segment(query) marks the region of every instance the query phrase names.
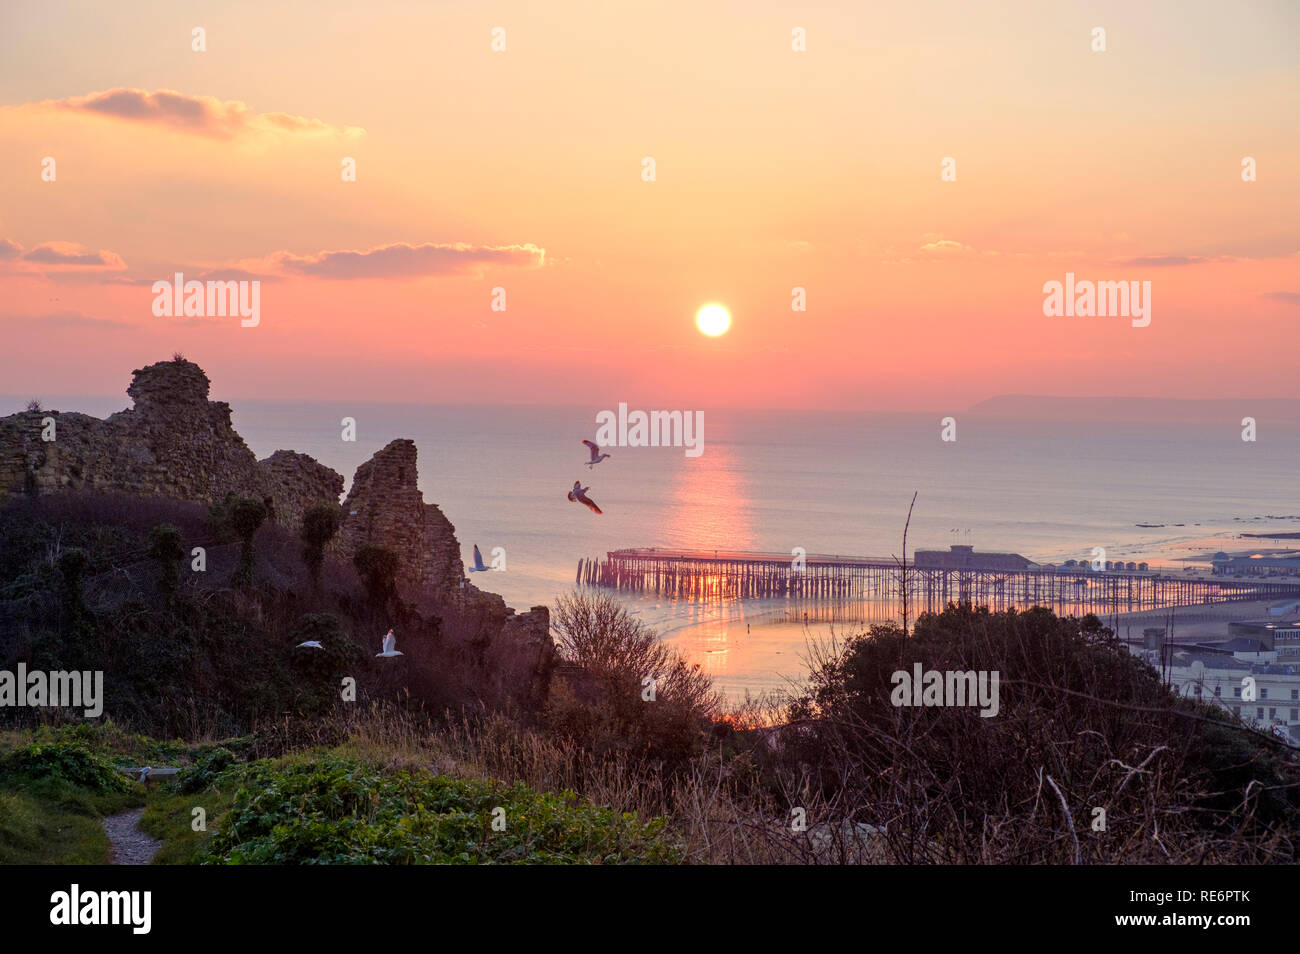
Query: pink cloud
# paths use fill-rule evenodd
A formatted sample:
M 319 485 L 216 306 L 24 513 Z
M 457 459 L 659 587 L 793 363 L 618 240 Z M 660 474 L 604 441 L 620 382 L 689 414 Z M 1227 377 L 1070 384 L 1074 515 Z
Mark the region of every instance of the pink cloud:
M 544 262 L 546 250 L 531 244 L 500 246 L 479 246 L 463 243 L 414 245 L 399 243 L 366 250 L 325 251 L 309 256 L 301 256 L 285 251 L 275 253 L 271 258 L 273 264 L 286 273 L 333 279 L 412 278 L 427 276 L 457 274 L 475 268 L 492 265 L 511 267 L 540 267 Z
M 214 138 L 228 139 L 243 135 L 267 132 L 294 134 L 327 134 L 357 137 L 365 134 L 360 127 L 338 127 L 320 120 L 283 113 L 258 113 L 241 101 L 223 101 L 211 96 L 195 96 L 171 90 L 149 91 L 131 88 L 117 88 L 84 96 L 45 101 L 31 105 L 35 107 L 147 124 Z
M 124 270 L 127 266 L 120 256 L 110 250 L 89 251 L 78 243 L 62 241 L 52 241 L 37 245 L 20 256 L 20 261 L 45 266 L 101 269 L 115 271 Z

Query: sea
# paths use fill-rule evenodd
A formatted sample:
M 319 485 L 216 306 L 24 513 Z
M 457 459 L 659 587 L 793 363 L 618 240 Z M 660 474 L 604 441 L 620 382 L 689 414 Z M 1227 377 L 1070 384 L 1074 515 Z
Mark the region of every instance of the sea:
M 596 434 L 596 407 L 468 406 L 312 401 L 237 400 L 232 402 L 234 426 L 260 459 L 281 448 L 304 452 L 342 473 L 349 484 L 356 467 L 394 438 L 417 442 L 420 490 L 452 520 L 468 567 L 476 543 L 489 563 L 495 553 L 504 557 L 505 570 L 470 574 L 474 583 L 522 611 L 573 590 L 578 561 L 621 548 L 652 547 L 897 556 L 914 492 L 907 552 L 969 544 L 982 551 L 1015 552 L 1041 563 L 1090 558 L 1094 547 L 1104 547 L 1107 560 L 1144 561 L 1174 569 L 1205 562 L 1215 550 L 1244 553 L 1300 547 L 1300 541 L 1240 535 L 1300 532 L 1300 424 L 1277 424 L 1244 442 L 1238 414 L 1211 415 L 1192 420 L 1031 420 L 973 414 L 957 417 L 955 440 L 944 441 L 941 415 L 807 411 L 705 410 L 702 454 L 690 457 L 684 447 L 609 447 L 610 458 L 589 469 L 583 440 Z M 806 674 L 812 644 L 849 633 L 862 622 L 817 612 L 813 623 L 780 601 L 682 602 L 625 594 L 628 610 L 711 674 L 717 686 L 732 699 L 797 689 Z M 49 406 L 104 415 L 125 406 L 120 398 L 47 401 Z M 576 479 L 603 510 L 599 515 L 566 498 Z M 344 440 L 346 417 L 355 420 L 355 441 Z

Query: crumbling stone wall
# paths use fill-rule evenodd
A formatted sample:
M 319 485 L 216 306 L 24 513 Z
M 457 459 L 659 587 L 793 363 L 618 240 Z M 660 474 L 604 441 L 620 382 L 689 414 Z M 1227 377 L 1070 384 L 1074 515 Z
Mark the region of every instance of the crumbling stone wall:
M 451 523 L 436 505 L 425 503 L 418 487 L 417 448 L 409 438 L 391 442 L 358 468 L 343 507 L 343 521 L 340 533 L 342 549 L 349 556 L 363 545 L 372 544 L 393 550 L 399 556 L 398 591 L 414 591 L 438 598 L 454 597 L 465 577 L 459 546 Z
M 271 500 L 275 521 L 296 530 L 306 509 L 317 502 L 337 503 L 343 488 L 343 476 L 306 455 L 281 450 L 260 463 L 232 425 L 229 404 L 208 400 L 210 384 L 205 372 L 191 361 L 176 360 L 157 363 L 136 371 L 127 392 L 135 406 L 102 419 L 83 414 L 54 411 L 25 411 L 0 419 L 0 498 L 13 493 L 92 489 L 119 491 L 214 503 L 230 492 Z M 46 418 L 54 421 L 54 441 L 43 440 Z

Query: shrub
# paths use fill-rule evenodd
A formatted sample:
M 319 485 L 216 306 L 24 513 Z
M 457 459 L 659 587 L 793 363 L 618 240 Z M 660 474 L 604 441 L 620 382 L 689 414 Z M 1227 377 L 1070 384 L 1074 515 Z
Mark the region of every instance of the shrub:
M 208 848 L 208 862 L 239 864 L 619 863 L 675 863 L 682 857 L 679 848 L 663 835 L 661 819 L 646 823 L 583 802 L 571 793 L 538 794 L 521 784 L 505 787 L 499 783 L 448 778 L 417 770 L 386 770 L 354 759 L 326 756 L 302 762 L 252 764 Z M 494 817 L 504 822 L 504 828 L 493 828 Z
M 10 752 L 0 763 L 0 774 L 36 781 L 44 779 L 60 780 L 97 794 L 128 791 L 130 786 L 127 779 L 105 759 L 90 752 L 79 742 L 62 741 L 51 743 L 32 743 Z
M 177 776 L 177 788 L 180 794 L 195 794 L 206 789 L 216 781 L 218 777 L 235 763 L 235 755 L 227 748 L 221 745 L 200 758 L 196 764 L 182 770 Z
M 153 528 L 150 533 L 150 543 L 149 556 L 159 563 L 161 573 L 160 587 L 164 593 L 173 593 L 179 585 L 179 563 L 186 555 L 180 530 L 172 524 L 164 523 Z
M 586 592 L 561 596 L 556 602 L 551 621 L 560 655 L 584 672 L 573 687 L 555 692 L 548 712 L 553 726 L 598 754 L 615 750 L 679 764 L 698 752 L 712 717 L 721 703 L 706 673 L 660 641 L 655 631 L 637 620 L 607 594 Z
M 1023 863 L 1267 860 L 1294 853 L 1295 819 L 1300 816 L 1300 772 L 1268 754 L 1264 745 L 1199 705 L 1172 695 L 1153 668 L 1129 654 L 1095 618 L 1061 619 L 1046 609 L 992 613 L 983 608 L 949 606 L 945 613 L 922 615 L 910 638 L 894 625 L 878 626 L 815 659 L 808 691 L 789 708 L 791 723 L 777 736 L 783 764 L 792 772 L 807 764 L 806 781 L 825 801 L 840 805 L 847 823 L 887 824 L 893 860 L 906 862 Z M 892 701 L 896 671 L 911 674 L 916 663 L 925 671 L 999 673 L 999 712 L 985 718 L 977 705 L 899 706 Z M 1093 807 L 1105 807 L 1109 827 L 1102 833 L 1089 831 Z M 1234 738 L 1234 758 L 1220 760 L 1214 753 Z
M 357 550 L 353 558 L 353 563 L 362 579 L 368 595 L 374 606 L 378 608 L 385 608 L 396 594 L 396 572 L 398 564 L 397 554 L 390 549 L 372 545 L 364 545 Z
M 339 507 L 326 504 L 310 507 L 304 514 L 300 535 L 304 543 L 303 558 L 308 567 L 313 586 L 318 587 L 325 548 L 337 533 L 341 520 L 341 511 Z
M 224 504 L 222 516 L 226 524 L 239 540 L 241 544 L 240 561 L 234 577 L 239 582 L 248 582 L 252 580 L 256 556 L 253 540 L 257 532 L 268 515 L 268 507 L 264 502 L 254 498 L 240 497 L 228 497 Z

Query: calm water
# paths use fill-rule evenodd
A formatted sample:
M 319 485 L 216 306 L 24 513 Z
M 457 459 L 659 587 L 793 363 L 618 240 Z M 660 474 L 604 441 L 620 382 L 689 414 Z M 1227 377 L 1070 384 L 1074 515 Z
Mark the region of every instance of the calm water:
M 1300 531 L 1300 519 L 1265 519 L 1299 514 L 1300 430 L 1280 434 L 1275 426 L 1256 443 L 1243 442 L 1232 418 L 1203 424 L 1069 422 L 1057 424 L 962 417 L 956 443 L 939 441 L 939 416 L 705 411 L 704 455 L 688 459 L 681 448 L 611 448 L 612 457 L 589 472 L 581 439 L 594 437 L 596 408 L 500 408 L 235 401 L 234 425 L 260 459 L 280 447 L 302 451 L 343 473 L 348 482 L 357 466 L 394 437 L 411 437 L 418 445 L 421 489 L 454 523 L 467 563 L 477 542 L 488 560 L 493 546 L 506 549 L 507 572 L 474 574 L 474 581 L 522 610 L 572 588 L 577 561 L 623 547 L 655 546 L 873 555 L 897 554 L 911 492 L 918 491 L 908 550 L 966 543 L 1052 562 L 1088 556 L 1093 546 L 1106 547 L 1108 559 L 1172 561 L 1194 553 L 1251 546 L 1230 536 L 1243 531 Z M 805 635 L 826 633 L 824 621 L 808 625 L 779 605 L 677 606 L 639 599 L 634 610 L 707 667 L 729 693 L 777 687 L 801 672 Z M 581 479 L 605 514 L 598 516 L 565 499 L 574 479 Z M 340 419 L 357 419 L 357 442 L 342 442 Z M 124 403 L 50 404 L 102 413 Z

